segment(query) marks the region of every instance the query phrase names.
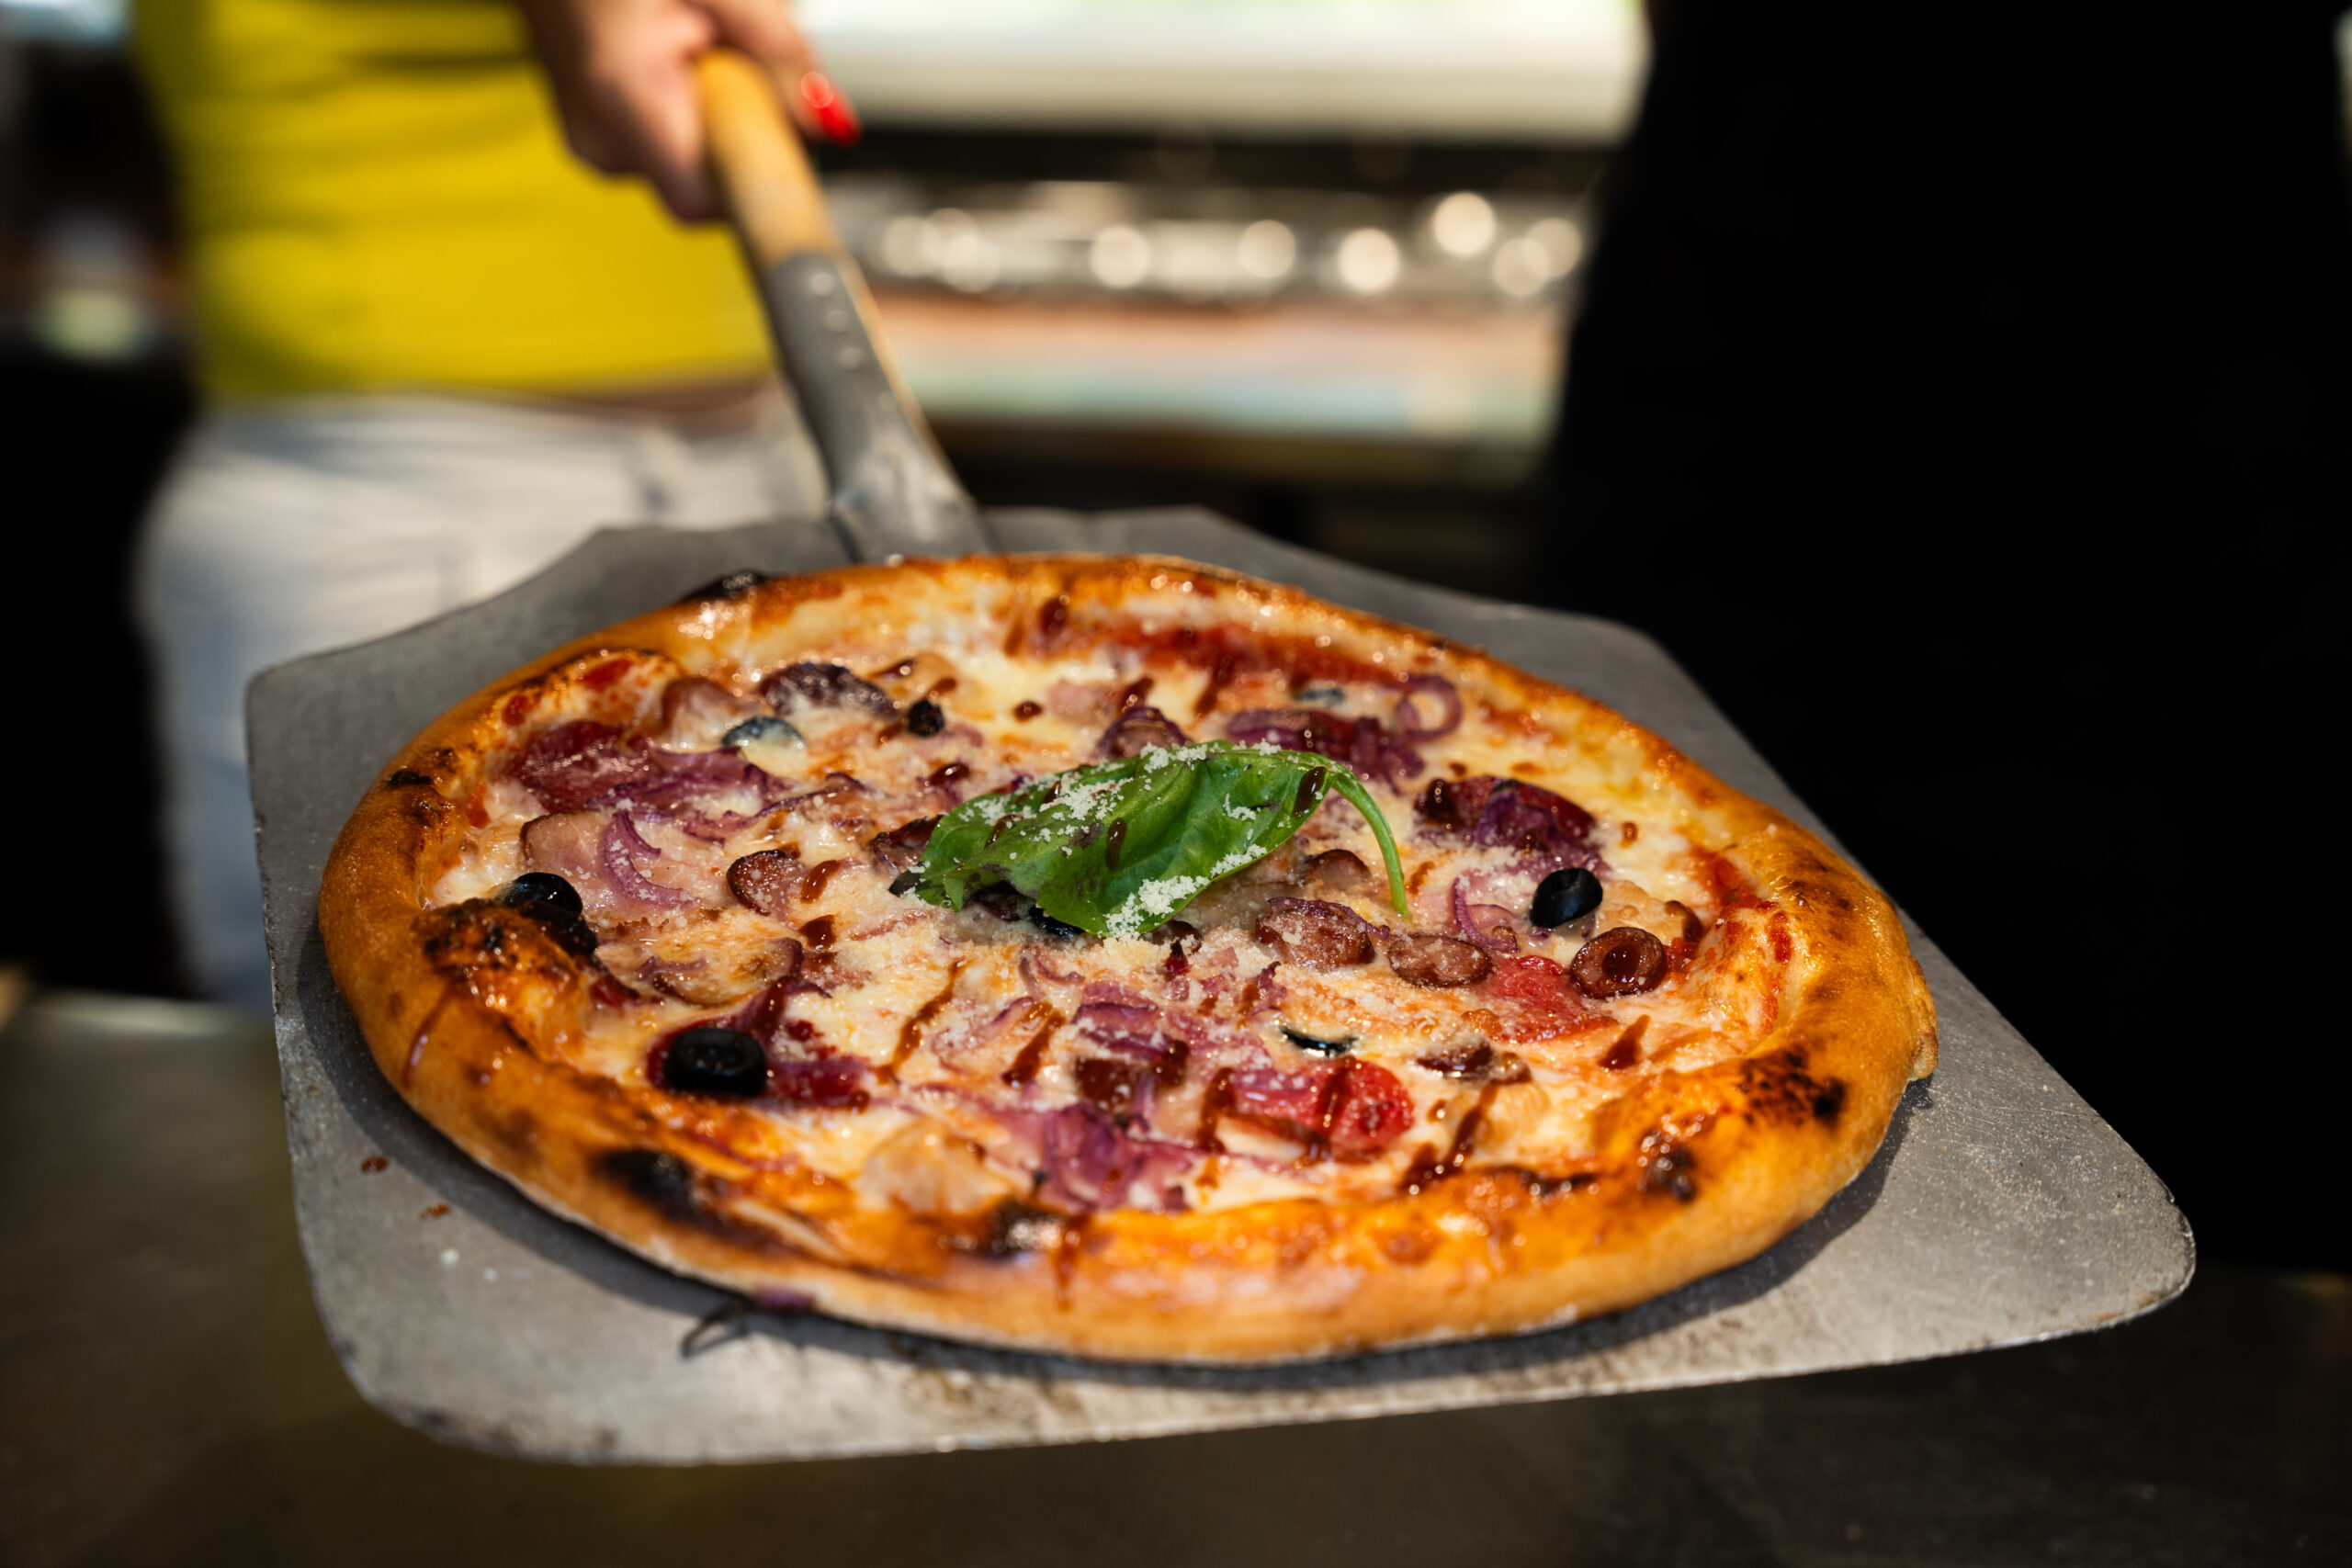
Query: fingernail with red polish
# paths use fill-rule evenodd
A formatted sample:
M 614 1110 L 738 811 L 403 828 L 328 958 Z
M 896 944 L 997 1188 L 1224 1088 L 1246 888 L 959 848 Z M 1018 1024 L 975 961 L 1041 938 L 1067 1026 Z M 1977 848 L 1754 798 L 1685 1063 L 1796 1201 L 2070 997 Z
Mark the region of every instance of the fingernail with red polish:
M 808 72 L 801 77 L 798 89 L 801 99 L 814 117 L 820 128 L 830 140 L 843 146 L 854 145 L 860 139 L 861 128 L 857 117 L 827 75 L 818 72 Z

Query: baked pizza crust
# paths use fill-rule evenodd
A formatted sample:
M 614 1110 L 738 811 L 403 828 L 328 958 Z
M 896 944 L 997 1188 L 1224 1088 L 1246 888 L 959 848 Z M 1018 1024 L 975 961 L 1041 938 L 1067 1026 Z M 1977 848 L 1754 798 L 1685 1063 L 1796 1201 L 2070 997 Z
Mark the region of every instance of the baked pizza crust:
M 1460 646 L 1274 585 L 1169 558 L 1062 555 L 850 567 L 693 599 L 576 641 L 460 702 L 387 765 L 339 838 L 323 879 L 319 916 L 333 971 L 387 1077 L 425 1119 L 538 1201 L 665 1267 L 744 1292 L 759 1303 L 990 1345 L 1108 1359 L 1220 1363 L 1292 1359 L 1542 1328 L 1623 1308 L 1758 1254 L 1814 1214 L 1871 1160 L 1906 1083 L 1934 1067 L 1936 1024 L 1926 987 L 1890 903 L 1802 827 L 1720 783 L 1665 742 L 1593 702 Z M 1176 592 L 1257 629 L 1272 626 L 1391 670 L 1440 671 L 1545 744 L 1581 747 L 1641 772 L 1659 811 L 1719 856 L 1730 884 L 1772 907 L 1776 946 L 1788 955 L 1776 1020 L 1743 1057 L 1645 1078 L 1600 1113 L 1589 1167 L 1565 1179 L 1479 1166 L 1374 1201 L 1283 1201 L 1177 1214 L 1118 1209 L 1065 1221 L 1030 1212 L 1010 1236 L 1004 1221 L 877 1211 L 820 1173 L 760 1168 L 728 1152 L 728 1125 L 752 1113 L 724 1102 L 690 1110 L 566 1066 L 534 1034 L 576 1014 L 591 977 L 541 927 L 489 908 L 464 921 L 427 920 L 429 872 L 464 825 L 462 804 L 514 754 L 513 727 L 537 699 L 616 653 L 647 653 L 722 681 L 884 628 L 984 615 L 1007 631 L 1110 615 Z

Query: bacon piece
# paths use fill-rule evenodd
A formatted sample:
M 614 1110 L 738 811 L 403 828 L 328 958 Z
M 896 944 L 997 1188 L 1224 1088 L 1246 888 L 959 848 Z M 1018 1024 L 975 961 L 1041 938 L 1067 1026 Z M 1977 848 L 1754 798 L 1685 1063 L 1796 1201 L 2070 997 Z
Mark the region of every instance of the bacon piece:
M 730 751 L 660 751 L 608 725 L 578 720 L 550 728 L 532 742 L 509 768 L 509 774 L 532 791 L 556 814 L 627 801 L 652 808 L 669 808 L 714 794 L 740 788 L 763 789 L 768 775 Z
M 1080 1098 L 1111 1115 L 1117 1125 L 1125 1126 L 1135 1112 L 1138 1084 L 1146 1080 L 1146 1067 L 1136 1062 L 1111 1057 L 1086 1057 L 1074 1064 L 1073 1074 Z
M 1287 998 L 1287 990 L 1277 976 L 1281 961 L 1277 960 L 1270 963 L 1243 984 L 1235 1002 L 1238 1012 L 1245 1021 L 1261 1012 L 1277 1010 Z
M 808 1055 L 771 1061 L 770 1089 L 776 1097 L 792 1103 L 828 1109 L 864 1110 L 870 1097 L 864 1087 L 869 1067 L 862 1058 L 820 1046 Z
M 1078 1010 L 1073 1021 L 1080 1032 L 1103 1048 L 1139 1063 L 1160 1085 L 1170 1086 L 1182 1081 L 1191 1054 L 1187 1042 L 1168 1031 L 1166 1016 L 1157 1008 L 1125 1000 L 1090 999 Z M 1115 991 L 1116 987 L 1089 986 L 1087 995 L 1093 998 L 1098 990 Z
M 622 799 L 654 809 L 671 809 L 715 794 L 745 788 L 763 795 L 770 775 L 730 750 L 680 752 L 651 750 L 633 741 L 628 744 L 647 761 L 646 774 L 609 792 L 608 799 Z
M 1093 1105 L 1081 1103 L 1064 1108 L 1046 1117 L 1042 1146 L 1045 1193 L 1084 1213 L 1114 1202 L 1123 1193 L 1136 1168 L 1135 1152 L 1109 1114 Z
M 1074 722 L 1099 721 L 1107 714 L 1115 714 L 1113 689 L 1102 685 L 1057 680 L 1046 691 L 1042 709 L 1061 718 Z M 1028 704 L 1035 710 L 1038 704 Z
M 727 731 L 743 720 L 769 713 L 766 705 L 755 699 L 739 696 L 714 681 L 699 676 L 688 676 L 673 682 L 663 692 L 661 726 L 654 738 L 658 745 L 683 751 L 705 751 L 717 748 Z
M 592 890 L 605 890 L 600 858 L 604 819 L 599 814 L 584 810 L 544 815 L 526 823 L 519 833 L 525 862 L 531 870 L 554 874 L 569 882 L 586 897 Z
M 1080 1007 L 1073 1021 L 1080 1030 L 1100 1043 L 1135 1054 L 1157 1055 L 1160 1017 L 1159 1010 L 1148 1005 L 1135 1005 L 1115 1001 L 1090 1000 Z
M 626 748 L 618 727 L 582 719 L 558 726 L 536 738 L 509 768 L 509 774 L 538 796 L 555 814 L 578 811 L 650 776 L 653 768 L 642 750 Z

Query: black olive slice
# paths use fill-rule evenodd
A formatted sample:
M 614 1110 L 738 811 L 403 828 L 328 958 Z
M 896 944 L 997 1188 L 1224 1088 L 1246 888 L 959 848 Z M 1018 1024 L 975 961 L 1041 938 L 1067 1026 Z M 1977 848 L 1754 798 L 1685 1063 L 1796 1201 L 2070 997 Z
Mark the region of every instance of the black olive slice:
M 1358 1036 L 1349 1035 L 1322 1038 L 1284 1024 L 1280 1026 L 1283 1034 L 1295 1045 L 1302 1049 L 1324 1055 L 1340 1055 L 1349 1052 L 1357 1040 Z
M 496 896 L 496 903 L 514 909 L 537 922 L 568 953 L 583 959 L 594 955 L 599 944 L 598 936 L 584 916 L 580 894 L 566 879 L 554 874 L 534 872 L 520 876 Z
M 573 914 L 582 913 L 583 907 L 582 898 L 572 885 L 560 875 L 544 872 L 531 872 L 519 876 L 497 896 L 497 902 L 512 908 L 536 904 L 548 906 Z
M 748 745 L 801 745 L 806 743 L 799 731 L 786 721 L 772 716 L 756 716 L 731 726 L 719 739 L 723 748 L 740 749 Z
M 1580 866 L 1557 869 L 1544 878 L 1535 890 L 1527 919 L 1537 927 L 1555 928 L 1584 917 L 1599 908 L 1603 898 L 1603 889 L 1595 874 Z
M 925 696 L 913 704 L 906 710 L 905 722 L 908 733 L 917 737 L 925 738 L 938 734 L 945 726 L 944 713 L 935 701 Z
M 743 1031 L 716 1026 L 697 1026 L 682 1031 L 670 1041 L 661 1061 L 660 1077 L 665 1087 L 683 1092 L 726 1098 L 749 1098 L 761 1094 L 768 1085 L 769 1065 L 764 1051 L 756 1039 Z
M 740 599 L 770 579 L 768 574 L 751 569 L 739 569 L 695 588 L 676 602 L 682 605 L 716 600 L 724 601 Z
M 1046 913 L 1040 908 L 1033 906 L 1027 913 L 1026 919 L 1042 931 L 1056 938 L 1071 939 L 1082 937 L 1087 934 L 1082 928 L 1061 920 Z

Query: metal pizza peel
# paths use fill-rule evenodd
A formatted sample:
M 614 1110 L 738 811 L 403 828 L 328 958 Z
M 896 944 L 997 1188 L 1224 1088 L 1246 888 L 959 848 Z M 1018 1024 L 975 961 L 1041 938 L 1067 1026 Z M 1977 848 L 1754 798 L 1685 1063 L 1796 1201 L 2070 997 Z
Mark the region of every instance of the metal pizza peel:
M 398 1419 L 458 1442 L 536 1459 L 662 1463 L 774 1460 L 1128 1438 L 1514 1403 L 1795 1374 L 1943 1356 L 2103 1327 L 2151 1310 L 2184 1289 L 2194 1264 L 2189 1229 L 2161 1182 L 1906 918 L 1942 1026 L 1939 1072 L 1907 1090 L 1875 1160 L 1815 1218 L 1760 1257 L 1619 1315 L 1536 1335 L 1252 1371 L 1111 1364 L 989 1350 L 809 1316 L 777 1316 L 658 1269 L 543 1211 L 466 1156 L 408 1109 L 381 1077 L 327 969 L 316 921 L 319 882 L 333 839 L 386 758 L 469 691 L 555 646 L 744 568 L 778 575 L 900 553 L 1065 550 L 1164 553 L 1295 584 L 1329 600 L 1423 626 L 1591 695 L 1662 734 L 1732 784 L 1823 829 L 1661 648 L 1627 627 L 1402 581 L 1280 544 L 1198 510 L 1079 513 L 977 509 L 956 482 L 889 367 L 854 267 L 832 243 L 800 150 L 784 138 L 758 80 L 705 80 L 718 161 L 761 278 L 783 363 L 833 477 L 828 514 L 713 531 L 606 530 L 526 583 L 404 632 L 265 671 L 248 694 L 253 780 L 297 1217 L 317 1304 L 335 1352 L 361 1393 Z

